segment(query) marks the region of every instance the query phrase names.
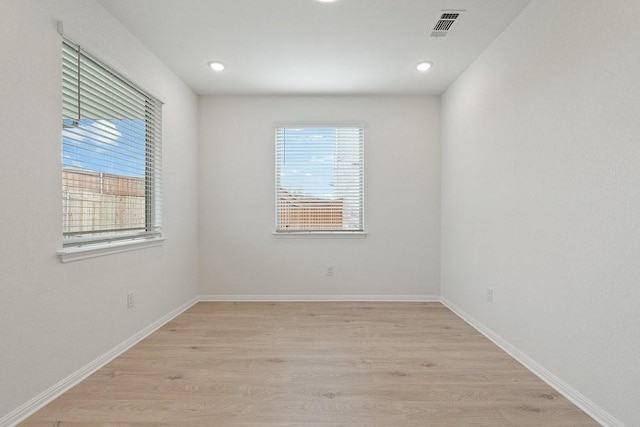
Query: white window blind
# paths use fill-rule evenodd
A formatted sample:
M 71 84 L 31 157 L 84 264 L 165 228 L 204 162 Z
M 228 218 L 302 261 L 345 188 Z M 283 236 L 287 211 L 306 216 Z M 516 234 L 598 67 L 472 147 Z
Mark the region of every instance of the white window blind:
M 292 127 L 276 127 L 276 233 L 297 232 L 364 232 L 363 208 L 364 204 L 364 127 Z
M 63 245 L 68 246 L 127 239 L 159 236 L 161 227 L 161 102 L 139 88 L 98 59 L 84 51 L 77 44 L 64 40 L 62 51 L 62 87 L 63 101 L 62 124 L 62 195 Z

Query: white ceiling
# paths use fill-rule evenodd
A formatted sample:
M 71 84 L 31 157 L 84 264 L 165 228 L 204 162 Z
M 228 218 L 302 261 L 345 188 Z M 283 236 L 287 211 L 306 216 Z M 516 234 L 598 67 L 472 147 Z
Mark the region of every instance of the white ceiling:
M 488 45 L 517 16 L 530 0 L 339 0 L 335 3 L 322 3 L 312 0 L 99 0 L 102 5 L 191 87 L 200 94 L 440 94 L 477 58 Z M 430 37 L 431 30 L 440 16 L 441 10 L 462 9 L 466 11 L 449 35 L 442 38 Z M 415 65 L 422 60 L 432 61 L 435 65 L 425 73 L 416 72 Z M 214 59 L 227 65 L 223 72 L 215 73 L 206 64 Z

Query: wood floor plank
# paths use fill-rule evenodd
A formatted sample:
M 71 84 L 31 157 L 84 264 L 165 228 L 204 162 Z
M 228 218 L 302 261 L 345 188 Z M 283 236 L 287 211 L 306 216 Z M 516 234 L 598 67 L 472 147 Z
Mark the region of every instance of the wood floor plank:
M 224 303 L 197 304 L 25 421 L 24 426 L 213 426 L 247 427 L 324 426 L 329 427 L 402 426 L 596 426 L 593 420 L 439 303 L 310 302 L 306 303 Z

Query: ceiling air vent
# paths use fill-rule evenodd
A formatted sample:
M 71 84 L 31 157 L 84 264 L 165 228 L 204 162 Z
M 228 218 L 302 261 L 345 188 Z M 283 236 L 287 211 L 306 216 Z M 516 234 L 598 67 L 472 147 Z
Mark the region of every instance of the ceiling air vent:
M 442 10 L 440 17 L 434 26 L 431 33 L 431 37 L 443 37 L 449 34 L 453 29 L 455 25 L 464 12 L 464 10 Z

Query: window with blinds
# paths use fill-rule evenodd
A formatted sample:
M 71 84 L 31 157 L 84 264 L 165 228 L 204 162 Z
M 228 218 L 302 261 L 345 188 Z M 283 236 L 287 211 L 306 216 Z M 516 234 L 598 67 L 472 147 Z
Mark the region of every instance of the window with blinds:
M 63 243 L 64 247 L 119 240 L 160 236 L 161 226 L 161 102 L 142 90 L 98 59 L 86 52 L 77 45 L 65 40 L 62 49 L 62 89 L 63 101 L 62 124 L 62 199 Z
M 276 127 L 276 233 L 299 232 L 364 232 L 363 212 L 364 202 L 364 128 L 355 127 Z

